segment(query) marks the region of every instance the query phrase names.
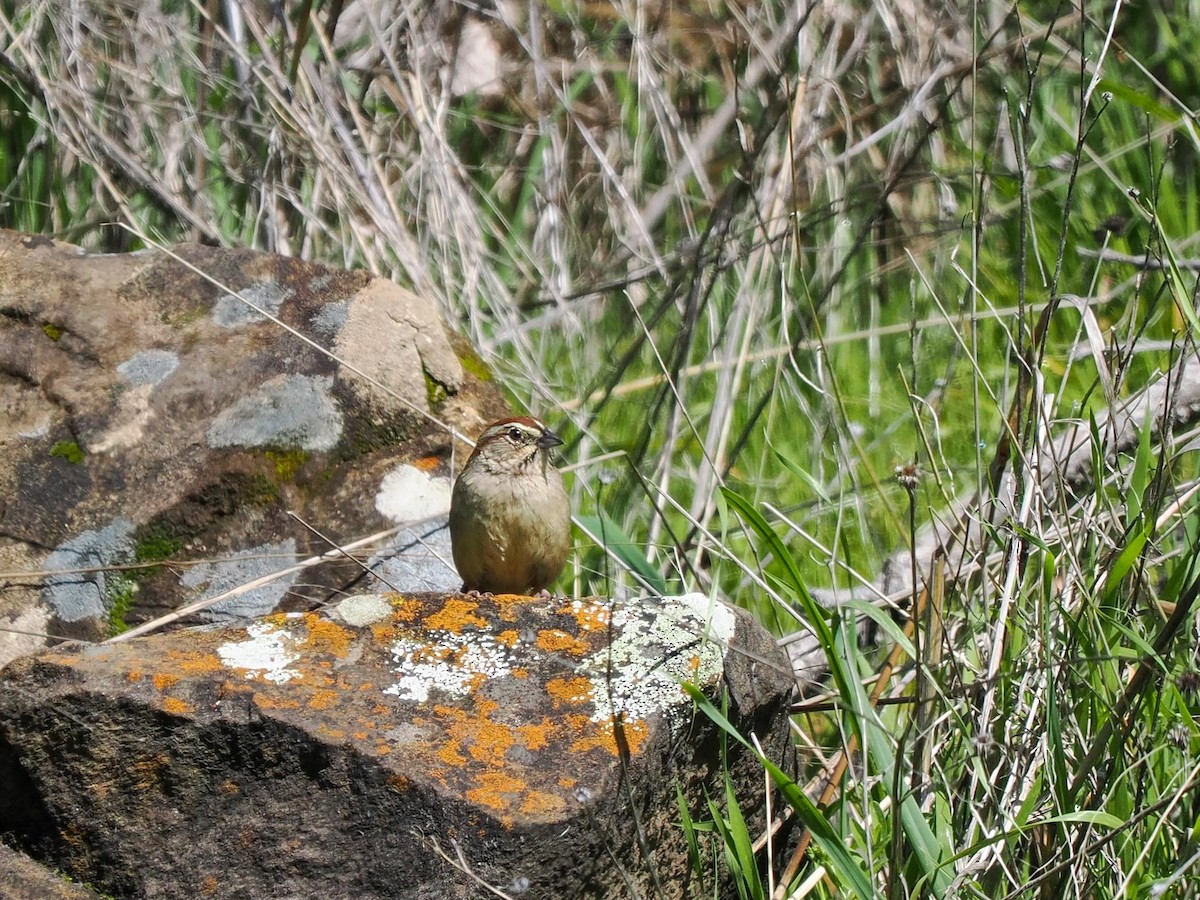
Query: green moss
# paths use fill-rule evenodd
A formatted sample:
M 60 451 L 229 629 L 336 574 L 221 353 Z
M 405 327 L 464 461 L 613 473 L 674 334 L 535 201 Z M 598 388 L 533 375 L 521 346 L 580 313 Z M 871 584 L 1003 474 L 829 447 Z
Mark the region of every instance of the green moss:
M 161 523 L 149 523 L 138 531 L 134 552 L 135 560 L 140 563 L 162 562 L 175 556 L 185 543 L 185 537 L 170 530 Z M 151 577 L 161 570 L 161 566 L 153 565 L 132 570 L 131 578 L 137 580 Z
M 64 333 L 64 329 L 50 322 L 43 322 L 41 326 L 42 330 L 51 340 L 56 342 L 60 340 Z
M 269 506 L 278 502 L 282 496 L 278 487 L 270 482 L 266 477 L 256 475 L 249 478 L 246 483 L 244 492 L 242 496 L 246 503 L 257 506 Z
M 51 456 L 63 458 L 69 462 L 77 465 L 83 461 L 85 454 L 82 448 L 75 441 L 59 441 L 54 444 L 49 451 Z
M 412 416 L 399 415 L 382 421 L 373 421 L 364 416 L 350 422 L 343 439 L 336 451 L 336 462 L 347 462 L 378 451 L 407 444 L 417 430 L 416 424 Z
M 152 524 L 143 529 L 135 547 L 135 559 L 139 562 L 151 562 L 167 560 L 174 556 L 184 544 L 183 536 L 171 533 L 160 525 Z
M 183 548 L 220 532 L 223 520 L 245 507 L 265 507 L 277 503 L 280 497 L 280 490 L 267 476 L 238 474 L 230 476 L 185 497 L 183 501 L 138 528 L 134 536 L 134 559 L 143 565 L 132 571 L 131 578 L 140 582 L 155 576 L 163 567 L 157 563 L 164 563 L 176 558 Z
M 431 408 L 445 400 L 449 395 L 446 387 L 437 381 L 426 371 L 424 374 L 427 396 L 427 402 Z
M 109 611 L 108 616 L 109 635 L 114 636 L 128 630 L 129 626 L 125 618 L 135 602 L 138 591 L 138 586 L 135 579 L 121 574 L 110 574 L 107 579 Z
M 311 454 L 307 451 L 299 449 L 272 449 L 265 452 L 266 458 L 271 461 L 274 466 L 276 478 L 280 483 L 292 483 L 295 479 L 298 472 L 311 458 Z
M 490 382 L 494 379 L 490 370 L 479 356 L 470 350 L 465 350 L 459 354 L 460 362 L 465 370 L 483 382 Z

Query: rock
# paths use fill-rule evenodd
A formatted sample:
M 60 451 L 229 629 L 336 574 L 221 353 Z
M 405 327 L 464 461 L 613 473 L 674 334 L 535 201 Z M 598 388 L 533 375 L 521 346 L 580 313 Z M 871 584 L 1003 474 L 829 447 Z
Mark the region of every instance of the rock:
M 448 508 L 451 438 L 427 413 L 469 437 L 508 409 L 465 341 L 445 329 L 431 303 L 385 280 L 266 254 L 193 245 L 120 255 L 94 255 L 52 240 L 0 231 L 0 568 L 7 589 L 0 595 L 0 662 L 44 647 L 46 633 L 93 640 L 331 548 L 287 513 L 291 511 L 339 544 L 408 521 L 436 534 Z M 339 560 L 269 584 L 205 612 L 208 621 L 313 607 L 363 575 L 355 564 Z M 393 570 L 387 581 L 400 590 L 451 590 L 461 583 L 443 558 L 421 547 L 425 561 L 409 567 L 419 581 L 399 582 L 405 567 Z M 337 353 L 341 365 L 315 347 Z
M 0 844 L 0 896 L 6 900 L 100 900 L 99 895 L 87 888 L 70 882 L 52 872 L 26 856 Z
M 515 596 L 360 594 L 325 612 L 279 614 L 238 626 L 210 626 L 107 645 L 68 645 L 14 662 L 0 674 L 0 785 L 0 833 L 14 834 L 25 851 L 120 898 L 239 897 L 481 898 L 494 896 L 484 884 L 526 898 L 688 896 L 688 859 L 676 804 L 677 785 L 696 811 L 724 791 L 720 732 L 692 706 L 679 683 L 690 679 L 713 698 L 728 690 L 730 717 L 744 734 L 753 731 L 784 769 L 795 769 L 787 717 L 792 685 L 787 659 L 749 615 L 694 595 L 624 602 Z M 728 766 L 749 818 L 762 796 L 761 764 L 728 741 Z

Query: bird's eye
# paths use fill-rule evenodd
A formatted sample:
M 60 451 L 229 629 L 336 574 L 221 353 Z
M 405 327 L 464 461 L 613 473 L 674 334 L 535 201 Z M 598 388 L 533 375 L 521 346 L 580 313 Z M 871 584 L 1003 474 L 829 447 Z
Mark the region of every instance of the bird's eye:
M 520 442 L 523 436 L 521 430 L 514 426 L 508 429 L 507 435 L 509 439 L 515 443 Z

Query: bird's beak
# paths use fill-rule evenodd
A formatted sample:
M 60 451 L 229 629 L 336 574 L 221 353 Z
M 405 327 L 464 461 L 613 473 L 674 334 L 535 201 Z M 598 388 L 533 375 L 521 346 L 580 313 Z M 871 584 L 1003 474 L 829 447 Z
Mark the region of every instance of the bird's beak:
M 548 429 L 543 429 L 541 435 L 536 442 L 537 447 L 544 450 L 559 446 L 564 443 L 563 439 L 553 432 Z

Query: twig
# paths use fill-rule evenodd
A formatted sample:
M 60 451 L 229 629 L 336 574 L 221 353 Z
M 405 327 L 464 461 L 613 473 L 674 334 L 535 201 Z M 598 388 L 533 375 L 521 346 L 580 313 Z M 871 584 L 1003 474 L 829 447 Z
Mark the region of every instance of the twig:
M 225 599 L 243 594 L 290 574 L 316 566 L 323 562 L 343 557 L 347 551 L 358 549 L 394 535 L 412 524 L 408 523 L 387 529 L 318 556 L 311 557 L 285 569 L 266 575 L 214 596 L 195 602 L 173 612 L 135 627 L 103 642 L 107 644 L 123 642 L 150 632 L 208 608 Z
M 1110 262 L 1131 265 L 1143 270 L 1153 271 L 1170 269 L 1170 264 L 1160 258 L 1147 254 L 1128 254 L 1103 248 L 1098 250 L 1084 247 L 1079 247 L 1076 252 L 1082 257 L 1097 259 L 1103 262 Z M 1176 264 L 1179 269 L 1191 271 L 1200 271 L 1200 259 L 1187 259 L 1181 258 L 1176 260 Z

